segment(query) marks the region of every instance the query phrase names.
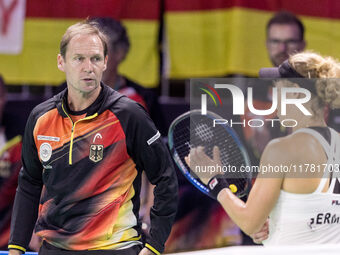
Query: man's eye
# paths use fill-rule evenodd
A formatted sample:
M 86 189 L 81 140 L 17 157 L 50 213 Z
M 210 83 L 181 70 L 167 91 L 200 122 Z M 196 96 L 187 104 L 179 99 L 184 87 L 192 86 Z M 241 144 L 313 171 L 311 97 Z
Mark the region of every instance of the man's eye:
M 100 57 L 93 57 L 93 61 L 98 62 L 99 60 L 100 62 L 102 58 Z
M 83 59 L 84 58 L 79 56 L 74 58 L 76 61 L 82 61 Z

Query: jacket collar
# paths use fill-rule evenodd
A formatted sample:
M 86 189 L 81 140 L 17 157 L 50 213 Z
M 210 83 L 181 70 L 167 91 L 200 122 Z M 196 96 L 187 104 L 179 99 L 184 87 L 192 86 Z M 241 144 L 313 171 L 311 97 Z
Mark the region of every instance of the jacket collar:
M 106 107 L 103 106 L 107 104 L 107 99 L 110 94 L 115 93 L 119 93 L 113 90 L 106 85 L 102 83 L 100 85 L 102 89 L 99 95 L 96 99 L 90 106 L 85 109 L 81 111 L 71 111 L 69 108 L 67 101 L 68 90 L 67 88 L 55 96 L 54 97 L 56 102 L 56 106 L 58 111 L 60 115 L 66 118 L 68 113 L 69 114 L 74 115 L 81 115 L 86 113 L 86 116 L 91 116 L 96 113 L 100 114 Z M 67 113 L 66 115 L 65 110 Z

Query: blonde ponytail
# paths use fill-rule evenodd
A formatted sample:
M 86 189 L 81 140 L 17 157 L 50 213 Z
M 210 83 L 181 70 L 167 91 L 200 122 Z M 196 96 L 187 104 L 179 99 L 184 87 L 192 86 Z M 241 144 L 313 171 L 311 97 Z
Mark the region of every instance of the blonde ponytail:
M 321 100 L 323 102 L 327 104 L 332 108 L 340 108 L 340 68 L 339 64 L 336 60 L 331 57 L 323 57 L 315 53 L 311 52 L 304 52 L 293 55 L 289 58 L 289 62 L 295 70 L 303 76 L 307 78 L 313 78 L 318 79 L 315 84 L 317 93 L 317 95 Z

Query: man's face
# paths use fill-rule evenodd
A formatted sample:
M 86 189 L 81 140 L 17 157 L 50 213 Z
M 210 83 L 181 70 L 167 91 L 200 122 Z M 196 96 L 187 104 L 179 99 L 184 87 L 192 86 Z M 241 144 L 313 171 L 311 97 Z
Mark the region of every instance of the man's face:
M 303 51 L 305 47 L 305 42 L 306 41 L 302 40 L 300 32 L 298 26 L 294 24 L 272 24 L 269 28 L 267 33 L 267 41 L 266 43 L 269 56 L 274 66 L 278 66 L 284 61 L 292 54 L 298 52 Z
M 100 88 L 100 83 L 104 70 L 106 69 L 107 57 L 104 57 L 104 50 L 103 45 L 100 39 L 97 35 L 84 35 L 80 34 L 73 37 L 70 41 L 67 47 L 66 53 L 64 59 L 59 53 L 58 58 L 58 68 L 65 73 L 68 87 L 71 90 L 85 94 L 88 94 Z

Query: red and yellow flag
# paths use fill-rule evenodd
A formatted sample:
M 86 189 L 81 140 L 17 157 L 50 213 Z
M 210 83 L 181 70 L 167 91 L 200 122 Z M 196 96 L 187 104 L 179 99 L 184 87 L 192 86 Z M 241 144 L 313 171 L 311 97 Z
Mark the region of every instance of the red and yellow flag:
M 97 16 L 112 17 L 121 20 L 127 28 L 131 43 L 131 47 L 130 52 L 127 58 L 120 67 L 120 71 L 132 79 L 148 87 L 153 87 L 158 84 L 159 76 L 158 36 L 160 13 L 159 0 L 144 0 L 142 1 L 132 0 L 30 0 L 26 2 L 26 17 L 24 24 L 22 43 L 22 50 L 18 55 L 0 54 L 0 72 L 4 77 L 7 83 L 14 84 L 29 84 L 42 85 L 49 84 L 56 85 L 61 83 L 65 78 L 64 74 L 57 69 L 57 55 L 59 51 L 59 45 L 61 38 L 67 27 L 87 17 L 93 17 Z M 6 2 L 13 2 L 18 0 L 10 0 Z M 10 18 L 9 22 L 16 22 Z M 0 4 L 5 1 L 6 0 L 0 0 Z
M 167 32 L 167 54 L 169 58 L 167 62 L 167 77 L 176 78 L 219 76 L 235 73 L 239 73 L 252 76 L 256 76 L 261 67 L 271 67 L 265 44 L 266 36 L 265 28 L 268 21 L 276 11 L 284 9 L 294 13 L 300 17 L 306 28 L 307 49 L 313 50 L 322 54 L 340 58 L 340 2 L 336 0 L 298 0 L 225 0 L 165 0 L 165 28 Z
M 164 0 L 164 23 L 165 39 L 164 44 L 166 51 L 164 59 L 166 76 L 172 78 L 182 78 L 216 76 L 222 76 L 233 73 L 239 73 L 256 77 L 259 68 L 266 66 L 271 66 L 265 47 L 265 28 L 267 22 L 276 11 L 283 9 L 293 12 L 301 18 L 306 28 L 307 48 L 325 55 L 329 55 L 340 58 L 340 2 L 336 0 L 220 0 Z M 0 72 L 9 84 L 49 84 L 56 85 L 64 81 L 64 74 L 56 68 L 56 56 L 59 50 L 59 43 L 63 34 L 68 26 L 80 20 L 90 16 L 108 16 L 121 20 L 127 28 L 131 41 L 131 49 L 127 58 L 121 66 L 120 71 L 127 76 L 148 87 L 156 87 L 159 81 L 159 69 L 158 43 L 161 8 L 159 0 L 57 0 L 28 0 L 26 4 L 26 13 L 23 28 L 22 42 L 19 46 L 11 45 L 13 49 L 9 54 L 0 53 Z M 4 31 L 17 27 L 15 16 L 18 6 L 26 0 L 0 0 L 1 26 L 0 42 Z

